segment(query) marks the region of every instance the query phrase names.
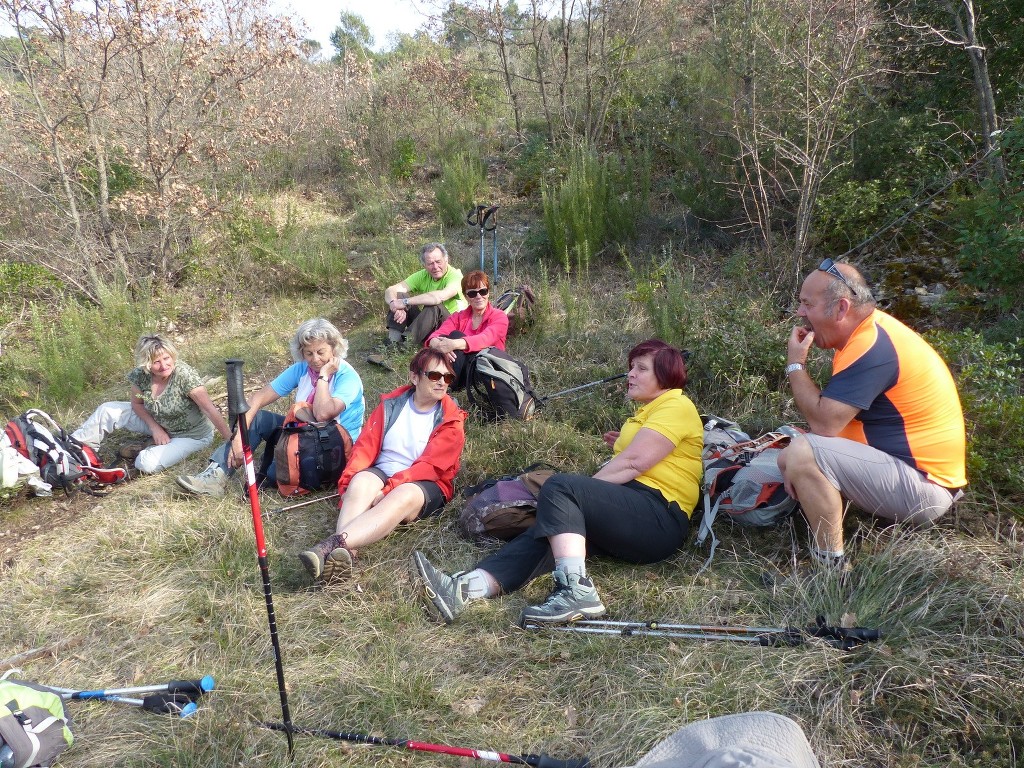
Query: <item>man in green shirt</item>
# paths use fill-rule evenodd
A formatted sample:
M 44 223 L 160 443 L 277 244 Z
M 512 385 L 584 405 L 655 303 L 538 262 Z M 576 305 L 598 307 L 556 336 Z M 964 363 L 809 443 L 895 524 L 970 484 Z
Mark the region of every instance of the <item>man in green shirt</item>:
M 417 346 L 422 346 L 426 338 L 453 312 L 466 308 L 468 305 L 461 292 L 462 271 L 450 266 L 447 251 L 442 243 L 427 243 L 421 250 L 421 261 L 424 268 L 385 290 L 384 297 L 389 310 L 387 322 L 389 338 L 392 342 L 398 342 L 410 336 Z

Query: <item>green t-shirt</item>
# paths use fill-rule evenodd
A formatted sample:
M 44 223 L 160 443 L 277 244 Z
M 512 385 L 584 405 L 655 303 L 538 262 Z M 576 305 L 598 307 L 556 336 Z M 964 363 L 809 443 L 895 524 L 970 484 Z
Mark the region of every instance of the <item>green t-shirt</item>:
M 423 269 L 411 275 L 404 281 L 408 287 L 411 295 L 415 295 L 448 288 L 453 285 L 460 287 L 463 275 L 460 269 L 449 266 L 447 272 L 438 280 L 432 279 L 428 271 Z M 468 303 L 463 296 L 460 288 L 459 292 L 452 298 L 442 303 L 450 314 L 467 307 Z
M 152 394 L 152 375 L 140 367 L 134 369 L 126 376 L 127 380 L 142 392 L 144 407 L 167 432 L 172 437 L 187 437 L 195 439 L 204 439 L 212 434 L 213 428 L 211 423 L 189 395 L 191 391 L 203 385 L 198 373 L 188 365 L 178 361 L 163 392 L 155 399 Z

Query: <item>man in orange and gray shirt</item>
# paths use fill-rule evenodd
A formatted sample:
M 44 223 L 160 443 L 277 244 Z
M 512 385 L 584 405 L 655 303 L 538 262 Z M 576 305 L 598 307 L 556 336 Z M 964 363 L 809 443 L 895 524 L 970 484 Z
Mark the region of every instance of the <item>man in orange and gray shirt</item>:
M 812 534 L 811 554 L 818 565 L 841 566 L 844 562 L 842 518 L 844 497 L 866 512 L 891 521 L 927 525 L 946 512 L 965 487 L 966 444 L 964 418 L 954 381 L 944 361 L 920 335 L 878 308 L 863 277 L 851 265 L 826 259 L 802 284 L 798 314 L 803 322 L 792 330 L 787 347 L 787 374 L 797 408 L 809 424 L 810 432 L 794 439 L 778 458 L 788 491 L 799 500 Z M 804 368 L 810 346 L 835 350 L 831 380 L 820 390 Z

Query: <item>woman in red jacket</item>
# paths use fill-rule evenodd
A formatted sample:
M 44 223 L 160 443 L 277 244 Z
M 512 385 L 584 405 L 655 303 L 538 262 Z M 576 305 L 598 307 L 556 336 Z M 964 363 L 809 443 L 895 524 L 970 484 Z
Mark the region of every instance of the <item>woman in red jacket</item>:
M 446 392 L 455 377 L 444 353 L 428 348 L 419 351 L 410 362 L 410 383 L 384 395 L 364 426 L 339 482 L 342 499 L 335 533 L 298 555 L 312 578 L 328 582 L 350 573 L 357 549 L 383 539 L 399 525 L 438 514 L 454 494 L 454 481 L 465 440 L 464 424 L 466 415 Z
M 503 311 L 492 306 L 488 297 L 490 282 L 487 274 L 479 269 L 468 273 L 462 278 L 461 289 L 469 304 L 468 308 L 451 314 L 427 339 L 424 346 L 445 354 L 456 378 L 452 386 L 454 392 L 466 387 L 467 361 L 483 348 L 494 347 L 504 352 L 509 326 L 509 318 Z

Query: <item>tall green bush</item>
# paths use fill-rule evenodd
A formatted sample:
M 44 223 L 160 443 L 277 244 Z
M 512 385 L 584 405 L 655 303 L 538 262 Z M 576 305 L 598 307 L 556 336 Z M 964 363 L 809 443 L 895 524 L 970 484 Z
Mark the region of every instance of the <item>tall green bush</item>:
M 754 429 L 774 428 L 786 416 L 783 384 L 787 335 L 791 326 L 780 314 L 771 297 L 752 293 L 747 295 L 730 288 L 696 286 L 692 275 L 681 272 L 669 262 L 647 272 L 634 274 L 635 298 L 644 306 L 656 336 L 692 353 L 687 366 L 690 378 L 689 394 L 700 410 L 734 418 Z
M 1004 132 L 999 140 L 1007 176 L 1004 184 L 989 179 L 975 197 L 964 205 L 959 230 L 960 264 L 967 282 L 986 293 L 990 304 L 1004 310 L 1024 305 L 1024 222 L 1024 118 L 1018 118 Z
M 579 148 L 572 151 L 566 178 L 556 185 L 545 185 L 542 194 L 545 232 L 549 254 L 559 261 L 566 272 L 573 270 L 587 271 L 593 257 L 613 243 L 627 243 L 635 234 L 638 220 L 645 214 L 650 190 L 650 163 L 646 155 L 626 156 L 622 161 L 612 157 L 601 158 L 589 149 Z
M 968 480 L 975 489 L 981 488 L 1003 500 L 1020 514 L 1021 505 L 1024 501 L 1024 471 L 1019 458 L 1024 454 L 1024 389 L 1021 384 L 1024 373 L 1017 345 L 1005 343 L 988 343 L 977 331 L 959 331 L 933 331 L 927 336 L 950 366 L 958 385 L 964 410 L 968 437 L 967 466 Z
M 140 300 L 117 291 L 104 293 L 99 306 L 72 303 L 55 312 L 52 304 L 32 304 L 29 309 L 27 342 L 10 349 L 11 368 L 20 373 L 14 381 L 4 381 L 4 399 L 16 406 L 37 405 L 52 409 L 75 400 L 92 388 L 104 388 L 121 379 L 134 364 L 133 349 L 142 332 L 155 330 L 154 317 L 147 300 Z
M 463 223 L 467 212 L 480 202 L 480 196 L 486 191 L 486 169 L 479 157 L 461 152 L 441 164 L 442 177 L 434 186 L 438 216 L 443 226 L 454 227 Z

